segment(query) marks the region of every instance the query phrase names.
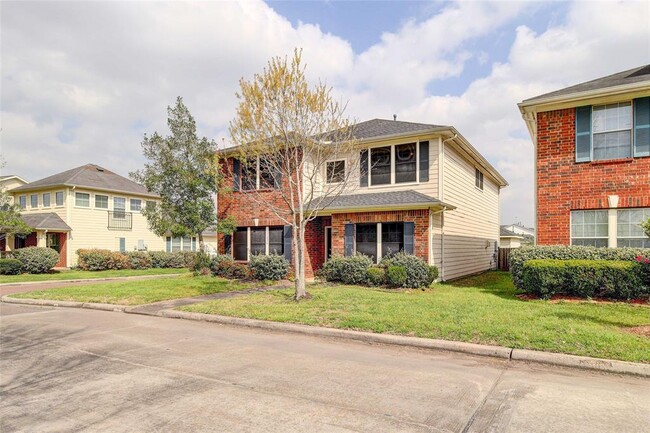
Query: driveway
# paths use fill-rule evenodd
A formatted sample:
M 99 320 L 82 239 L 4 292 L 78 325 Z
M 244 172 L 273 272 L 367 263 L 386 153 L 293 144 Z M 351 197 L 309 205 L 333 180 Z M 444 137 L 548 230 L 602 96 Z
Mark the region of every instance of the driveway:
M 519 364 L 457 354 L 370 345 L 230 327 L 207 323 L 79 309 L 48 308 L 0 304 L 1 351 L 0 356 L 0 431 L 9 432 L 327 432 L 645 432 L 650 424 L 650 380 Z

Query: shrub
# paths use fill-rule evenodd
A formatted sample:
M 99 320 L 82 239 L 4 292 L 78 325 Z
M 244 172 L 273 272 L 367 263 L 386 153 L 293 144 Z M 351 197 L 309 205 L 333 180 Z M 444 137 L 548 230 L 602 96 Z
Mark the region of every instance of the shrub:
M 21 273 L 22 266 L 22 262 L 20 260 L 12 258 L 6 258 L 4 259 L 0 259 L 0 275 L 16 275 Z
M 59 260 L 59 253 L 50 248 L 44 247 L 28 247 L 15 250 L 12 253 L 13 258 L 19 260 L 21 263 L 21 271 L 34 274 L 39 273 L 45 273 L 52 269 Z
M 386 272 L 384 268 L 376 266 L 373 266 L 367 269 L 367 283 L 371 286 L 383 286 L 386 282 Z
M 176 259 L 175 264 L 180 262 L 181 266 L 172 266 L 175 267 L 185 267 L 189 269 L 193 269 L 195 265 L 195 261 L 200 253 L 199 251 L 180 251 L 171 253 Z
M 256 255 L 252 256 L 249 265 L 252 277 L 259 280 L 271 280 L 275 281 L 280 280 L 286 277 L 290 267 L 289 262 L 282 256 L 273 254 L 271 255 Z
M 431 283 L 429 267 L 425 261 L 417 256 L 401 252 L 381 260 L 380 264 L 385 267 L 398 266 L 405 268 L 406 272 L 405 284 L 399 287 L 416 288 L 428 287 Z
M 636 262 L 636 257 L 650 254 L 649 249 L 629 248 L 603 248 L 576 246 L 529 246 L 512 250 L 510 254 L 510 269 L 515 287 L 525 291 L 525 286 L 523 280 L 523 267 L 526 260 L 537 259 L 578 260 L 616 260 Z
M 129 262 L 127 256 L 119 252 L 101 249 L 79 249 L 77 252 L 79 260 L 78 261 L 78 267 L 83 270 L 90 271 L 115 270 L 128 268 Z
M 200 275 L 210 274 L 210 269 L 211 259 L 209 255 L 204 252 L 200 251 L 194 256 L 194 260 L 192 261 L 192 265 L 189 269 L 193 271 L 197 275 L 202 274 Z
M 227 272 L 225 276 L 226 278 L 241 279 L 248 279 L 250 276 L 250 269 L 246 264 L 233 262 L 228 267 Z
M 650 255 L 645 257 L 643 256 L 638 256 L 637 261 L 639 265 L 639 270 L 640 276 L 644 285 L 650 287 Z
M 213 275 L 216 276 L 225 277 L 230 266 L 234 261 L 232 256 L 227 254 L 219 254 L 212 257 L 210 263 L 210 269 Z
M 439 274 L 438 268 L 435 266 L 429 266 L 428 272 L 429 278 L 429 284 L 427 285 L 430 285 L 438 278 Z
M 345 257 L 339 256 L 335 256 L 329 259 L 323 266 L 319 274 L 323 278 L 328 281 L 339 281 L 348 284 L 367 284 L 367 271 L 373 263 L 370 257 L 360 254 L 355 255 Z
M 403 266 L 393 265 L 387 266 L 386 275 L 386 279 L 389 285 L 393 287 L 405 287 L 407 279 L 407 269 Z
M 124 253 L 127 259 L 128 264 L 127 267 L 131 269 L 148 269 L 152 267 L 152 261 L 151 257 L 148 253 L 139 251 L 129 251 L 131 252 Z
M 567 260 L 545 259 L 534 259 L 526 261 L 523 267 L 523 281 L 527 292 L 534 294 L 546 299 L 556 294 L 560 294 L 584 298 L 591 297 L 599 297 L 615 299 L 629 299 L 639 297 L 650 293 L 650 288 L 643 286 L 639 271 L 639 264 L 628 261 L 606 260 Z

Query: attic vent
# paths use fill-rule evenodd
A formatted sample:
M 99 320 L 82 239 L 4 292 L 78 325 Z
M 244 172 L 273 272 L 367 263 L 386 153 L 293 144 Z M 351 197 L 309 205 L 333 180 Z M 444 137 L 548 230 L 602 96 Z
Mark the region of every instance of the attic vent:
M 96 171 L 104 172 L 104 169 L 99 167 L 95 168 L 98 170 Z
M 650 74 L 650 65 L 647 65 L 627 76 L 629 78 L 633 77 L 642 76 Z

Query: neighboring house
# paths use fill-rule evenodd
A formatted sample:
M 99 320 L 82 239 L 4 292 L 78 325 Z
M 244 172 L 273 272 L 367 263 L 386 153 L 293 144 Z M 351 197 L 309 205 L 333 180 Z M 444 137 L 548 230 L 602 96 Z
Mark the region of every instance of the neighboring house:
M 644 235 L 638 223 L 650 217 L 650 65 L 646 65 L 522 101 L 519 106 L 535 146 L 536 243 L 542 245 L 564 244 L 618 247 L 650 247 L 650 240 Z
M 117 251 L 150 250 L 164 250 L 167 244 L 172 249 L 172 244 L 179 249 L 193 249 L 192 239 L 162 239 L 149 230 L 146 219 L 140 210 L 158 200 L 158 196 L 149 192 L 141 185 L 94 164 L 88 164 L 11 189 L 11 193 L 21 209 L 21 216 L 35 231 L 26 237 L 7 237 L 7 243 L 1 246 L 8 250 L 30 246 L 51 247 L 59 252 L 60 258 L 57 267 L 76 266 L 78 249 L 99 248 Z
M 8 192 L 13 189 L 23 185 L 27 184 L 28 182 L 19 176 L 15 175 L 5 175 L 0 177 L 0 191 L 4 191 Z M 9 193 L 11 199 L 13 198 Z
M 531 245 L 535 243 L 535 229 L 526 227 L 520 223 L 514 223 L 514 224 L 502 226 L 502 227 L 522 237 L 521 244 L 524 245 Z
M 502 248 L 520 248 L 525 237 L 507 229 L 506 226 L 500 226 L 500 241 L 499 246 Z
M 499 193 L 508 183 L 454 127 L 376 119 L 354 125 L 354 135 L 363 149 L 355 154 L 345 155 L 328 163 L 321 176 L 320 182 L 333 182 L 351 167 L 361 167 L 351 177 L 354 188 L 331 201 L 307 227 L 307 275 L 313 275 L 331 255 L 349 255 L 358 252 L 371 256 L 376 263 L 384 255 L 400 251 L 413 253 L 439 268 L 441 279 L 447 280 L 495 268 L 499 237 Z M 251 199 L 242 189 L 271 185 L 264 193 L 266 200 L 279 201 L 278 193 L 273 188 L 282 187 L 282 182 L 259 182 L 260 174 L 249 169 L 243 173 L 240 162 L 229 156 L 227 148 L 223 153 L 235 174 L 229 181 L 234 192 L 219 196 L 218 216 L 234 215 L 239 226 L 233 236 L 225 238 L 221 248 L 230 251 L 236 260 L 247 261 L 252 254 L 280 253 L 291 259 L 291 230 L 268 210 Z

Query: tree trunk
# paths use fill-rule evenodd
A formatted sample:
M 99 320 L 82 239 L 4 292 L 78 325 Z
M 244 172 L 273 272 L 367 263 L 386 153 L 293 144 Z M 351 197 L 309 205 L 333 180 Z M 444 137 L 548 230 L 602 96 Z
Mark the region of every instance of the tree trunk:
M 295 274 L 295 300 L 299 300 L 306 297 L 305 272 L 304 245 L 304 231 L 303 222 L 299 222 L 294 226 L 295 242 L 294 240 L 295 252 L 296 252 L 294 260 Z
M 199 244 L 199 249 L 201 252 L 205 252 L 204 241 L 203 242 L 203 237 L 202 233 L 200 233 L 198 234 Z

